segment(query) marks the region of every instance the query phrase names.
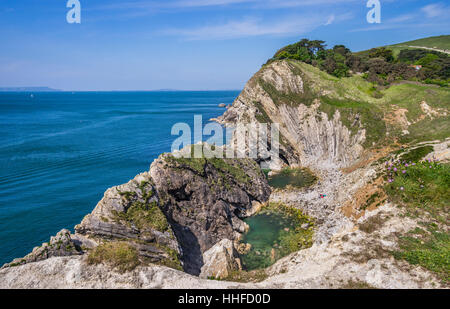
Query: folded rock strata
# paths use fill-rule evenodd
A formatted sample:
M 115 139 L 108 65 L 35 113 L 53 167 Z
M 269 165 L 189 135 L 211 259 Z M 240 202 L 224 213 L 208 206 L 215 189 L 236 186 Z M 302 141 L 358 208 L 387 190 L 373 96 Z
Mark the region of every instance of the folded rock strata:
M 357 114 L 353 115 L 351 121 L 352 130 L 343 124 L 342 116 L 338 110 L 331 116 L 320 109 L 322 95 L 329 95 L 326 89 L 315 89 L 315 82 L 310 80 L 307 75 L 292 63 L 285 61 L 277 61 L 265 66 L 250 79 L 231 107 L 221 116 L 216 119 L 221 124 L 235 126 L 240 123 L 274 123 L 279 123 L 280 139 L 279 151 L 281 160 L 270 162 L 269 168 L 280 169 L 284 163 L 293 166 L 300 165 L 305 166 L 318 164 L 341 167 L 349 165 L 361 155 L 364 149 L 363 144 L 366 139 L 366 130 L 362 125 Z M 246 145 L 238 145 L 237 132 L 230 143 L 241 149 Z

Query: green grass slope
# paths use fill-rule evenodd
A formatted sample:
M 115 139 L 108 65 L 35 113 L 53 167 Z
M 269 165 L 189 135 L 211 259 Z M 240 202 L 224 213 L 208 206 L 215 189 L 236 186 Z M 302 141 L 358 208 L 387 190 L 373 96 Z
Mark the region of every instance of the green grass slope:
M 398 56 L 401 50 L 410 49 L 408 50 L 418 49 L 418 47 L 432 48 L 437 51 L 450 51 L 450 35 L 440 35 L 442 36 L 437 36 L 419 39 L 391 45 L 382 46 L 391 50 L 392 50 L 394 57 Z M 365 50 L 355 53 L 362 56 L 363 56 L 368 54 L 369 50 Z
M 406 42 L 392 45 L 388 46 L 389 47 L 413 46 L 418 46 L 443 50 L 450 50 L 450 35 L 440 35 L 442 36 L 437 36 L 420 39 Z
M 301 104 L 310 105 L 314 99 L 319 99 L 321 103 L 320 110 L 324 112 L 331 118 L 338 109 L 341 115 L 341 121 L 352 133 L 361 129 L 355 119 L 359 119 L 362 127 L 366 129 L 365 148 L 377 147 L 397 142 L 404 144 L 411 144 L 428 140 L 442 140 L 450 136 L 450 89 L 446 87 L 441 87 L 414 82 L 403 81 L 383 89 L 378 89 L 360 75 L 338 78 L 302 61 L 289 59 L 280 61 L 287 61 L 291 66 L 293 73 L 301 76 L 304 82 L 305 93 L 286 95 L 267 85 L 259 77 L 264 68 L 255 75 L 255 79 L 278 105 L 283 104 L 294 106 Z M 433 110 L 440 114 L 431 117 L 420 107 L 423 101 Z M 408 134 L 404 134 L 405 128 L 398 117 L 399 110 L 403 113 L 402 120 L 409 123 Z M 267 111 L 261 110 L 262 115 Z M 262 106 L 257 106 L 260 111 Z

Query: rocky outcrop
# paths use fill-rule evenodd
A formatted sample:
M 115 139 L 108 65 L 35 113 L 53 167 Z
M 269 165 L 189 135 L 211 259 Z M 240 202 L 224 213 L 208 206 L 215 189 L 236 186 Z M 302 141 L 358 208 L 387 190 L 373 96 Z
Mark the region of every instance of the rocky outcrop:
M 275 201 L 281 200 L 293 207 L 300 208 L 317 219 L 316 240 L 312 247 L 291 254 L 279 260 L 266 271 L 270 277 L 259 283 L 239 283 L 220 280 L 209 280 L 193 276 L 174 269 L 153 264 L 139 266 L 134 270 L 123 273 L 112 271 L 104 264 L 92 265 L 85 262 L 85 255 L 57 256 L 31 263 L 0 269 L 0 288 L 222 288 L 394 288 L 449 288 L 445 283 L 423 267 L 395 259 L 390 253 L 398 249 L 397 237 L 417 227 L 422 227 L 421 218 L 415 219 L 405 215 L 405 210 L 391 203 L 385 203 L 373 211 L 367 212 L 356 221 L 345 219 L 338 208 L 351 198 L 360 188 L 377 178 L 376 166 L 369 165 L 347 174 L 334 170 L 320 176 L 321 181 L 309 190 L 293 191 L 283 196 L 281 192 L 275 192 L 270 198 Z M 216 244 L 202 254 L 204 263 L 201 277 L 225 273 L 231 269 L 228 262 L 232 263 L 231 242 L 226 240 L 224 245 Z M 434 145 L 435 151 L 429 156 L 439 156 L 447 153 L 448 141 Z M 88 245 L 85 235 L 72 235 L 72 240 Z M 322 192 L 327 193 L 326 199 L 317 197 Z M 363 226 L 371 226 L 370 231 Z M 221 264 L 221 269 L 213 267 Z
M 123 273 L 112 271 L 105 265 L 90 265 L 84 262 L 84 256 L 53 257 L 48 259 L 20 266 L 0 269 L 0 288 L 172 288 L 197 289 L 214 288 L 219 289 L 232 288 L 236 289 L 253 288 L 289 288 L 293 289 L 308 288 L 446 288 L 444 284 L 431 273 L 418 266 L 394 259 L 388 252 L 396 249 L 395 243 L 396 233 L 407 231 L 417 225 L 413 220 L 399 213 L 399 208 L 388 204 L 358 221 L 365 222 L 376 216 L 381 216 L 383 224 L 375 233 L 369 233 L 349 227 L 334 236 L 330 243 L 315 244 L 310 248 L 293 253 L 280 260 L 268 269 L 269 278 L 259 283 L 240 283 L 218 280 L 210 280 L 193 276 L 171 268 L 155 265 L 140 266 L 131 271 Z
M 134 246 L 138 249 L 140 255 L 147 258 L 153 262 L 159 262 L 170 258 L 175 251 L 179 255 L 179 245 L 166 218 L 158 206 L 160 202 L 153 184 L 149 173 L 145 172 L 138 175 L 132 180 L 125 184 L 108 189 L 105 193 L 103 198 L 97 205 L 93 211 L 85 217 L 79 225 L 75 226 L 76 234 L 82 235 L 92 239 L 103 240 L 126 239 L 132 242 Z
M 171 154 L 164 154 L 154 161 L 149 172 L 141 173 L 127 183 L 108 189 L 101 200 L 90 214 L 86 215 L 80 224 L 75 226 L 75 234 L 71 235 L 68 230 L 63 230 L 49 241 L 22 259 L 17 259 L 4 267 L 14 266 L 42 260 L 50 257 L 86 254 L 104 242 L 125 241 L 138 252 L 140 262 L 168 265 L 179 269 L 183 267 L 186 272 L 198 275 L 204 263 L 203 258 L 205 252 L 224 239 L 237 240 L 247 228 L 242 219 L 252 214 L 259 205 L 269 199 L 270 191 L 267 181 L 255 161 L 248 159 L 178 159 Z M 234 252 L 232 248 L 227 243 L 226 252 Z M 210 266 L 215 262 L 207 255 Z M 230 262 L 227 269 L 234 269 Z
M 162 209 L 168 220 L 182 248 L 185 270 L 190 273 L 198 275 L 203 264 L 203 253 L 223 239 L 237 240 L 245 231 L 247 225 L 241 220 L 252 214 L 254 208 L 261 202 L 268 201 L 270 190 L 265 177 L 256 162 L 251 159 L 210 159 L 202 158 L 192 159 L 176 158 L 170 154 L 165 154 L 153 162 L 150 171 L 157 193 L 162 201 Z
M 228 277 L 232 272 L 237 270 L 241 270 L 241 267 L 239 255 L 236 250 L 232 241 L 228 239 L 224 239 L 216 244 L 211 248 L 204 253 L 203 256 L 204 265 L 202 266 L 200 276 L 202 278 L 210 278 L 223 279 Z
M 28 263 L 35 262 L 47 259 L 52 257 L 69 256 L 74 255 L 78 255 L 82 254 L 82 250 L 71 238 L 70 232 L 64 228 L 54 236 L 50 238 L 50 241 L 42 244 L 42 245 L 33 249 L 31 253 L 22 258 L 18 258 L 14 259 L 11 263 L 8 263 L 3 266 L 4 268 L 17 266 Z

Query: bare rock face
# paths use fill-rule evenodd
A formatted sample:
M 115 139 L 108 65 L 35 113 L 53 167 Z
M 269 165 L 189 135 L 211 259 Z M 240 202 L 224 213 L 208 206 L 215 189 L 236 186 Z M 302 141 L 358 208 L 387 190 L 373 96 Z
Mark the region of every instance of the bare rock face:
M 216 244 L 211 248 L 204 253 L 203 256 L 204 265 L 202 266 L 200 276 L 202 278 L 212 278 L 222 279 L 228 277 L 232 271 L 239 270 L 241 269 L 241 266 L 239 256 L 235 249 L 232 241 L 228 239 L 224 239 Z
M 198 275 L 204 262 L 202 257 L 203 253 L 223 239 L 237 240 L 246 229 L 246 224 L 241 220 L 250 215 L 257 204 L 269 200 L 270 190 L 266 178 L 255 161 L 250 159 L 208 159 L 204 158 L 192 159 L 178 159 L 170 154 L 165 154 L 153 162 L 150 172 L 162 205 L 162 209 L 168 220 L 181 246 L 185 272 Z
M 38 247 L 35 247 L 31 253 L 22 258 L 16 258 L 10 263 L 5 264 L 2 268 L 12 267 L 28 263 L 35 262 L 47 259 L 53 257 L 63 256 L 78 255 L 82 254 L 81 249 L 72 241 L 71 236 L 69 230 L 63 229 L 51 238 L 49 242 L 45 243 Z
M 134 246 L 138 249 L 140 255 L 156 262 L 168 259 L 173 252 L 179 253 L 179 247 L 171 228 L 159 207 L 159 200 L 154 187 L 149 173 L 145 172 L 138 175 L 132 180 L 125 184 L 108 189 L 105 193 L 103 198 L 98 204 L 93 211 L 84 218 L 80 224 L 75 227 L 76 233 L 82 235 L 92 238 L 112 240 L 117 239 L 126 239 L 132 242 Z
M 351 122 L 352 130 L 343 124 L 343 118 L 338 110 L 331 116 L 320 109 L 322 96 L 329 94 L 327 89 L 314 81 L 310 81 L 304 72 L 287 61 L 276 61 L 264 67 L 250 79 L 241 93 L 236 99 L 231 107 L 221 116 L 216 119 L 221 124 L 235 126 L 239 123 L 280 123 L 280 157 L 284 164 L 293 166 L 324 165 L 335 167 L 344 167 L 349 165 L 361 155 L 364 149 L 363 144 L 366 139 L 366 133 L 357 114 L 353 115 Z M 280 162 L 270 162 L 270 169 L 279 169 Z M 235 144 L 237 140 L 236 135 L 231 143 Z

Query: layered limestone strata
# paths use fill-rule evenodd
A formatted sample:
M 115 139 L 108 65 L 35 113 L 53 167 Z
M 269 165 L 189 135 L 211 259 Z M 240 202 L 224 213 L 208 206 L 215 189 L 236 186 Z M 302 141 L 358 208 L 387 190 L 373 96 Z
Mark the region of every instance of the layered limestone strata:
M 282 162 L 273 162 L 271 168 L 278 169 L 282 164 L 307 166 L 320 164 L 324 165 L 341 167 L 349 165 L 360 156 L 364 149 L 362 145 L 365 140 L 365 130 L 355 114 L 353 126 L 357 129 L 353 132 L 343 124 L 339 110 L 334 113 L 332 117 L 320 110 L 321 103 L 320 97 L 327 94 L 327 89 L 313 89 L 303 73 L 291 63 L 284 61 L 278 61 L 265 66 L 248 81 L 240 95 L 236 99 L 231 107 L 221 116 L 216 119 L 221 124 L 235 126 L 239 123 L 280 123 L 280 155 Z M 231 144 L 237 144 L 236 133 Z M 243 144 L 236 147 L 242 148 Z

